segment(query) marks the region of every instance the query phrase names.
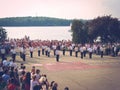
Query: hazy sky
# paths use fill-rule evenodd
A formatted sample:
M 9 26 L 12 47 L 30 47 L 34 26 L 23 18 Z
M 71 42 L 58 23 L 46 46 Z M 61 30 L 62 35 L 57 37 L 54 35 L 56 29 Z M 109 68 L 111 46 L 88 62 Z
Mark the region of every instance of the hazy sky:
M 26 16 L 43 16 L 54 17 L 68 19 L 92 19 L 98 16 L 109 15 L 111 14 L 114 17 L 120 18 L 120 0 L 0 0 L 0 18 L 5 17 L 9 17 Z

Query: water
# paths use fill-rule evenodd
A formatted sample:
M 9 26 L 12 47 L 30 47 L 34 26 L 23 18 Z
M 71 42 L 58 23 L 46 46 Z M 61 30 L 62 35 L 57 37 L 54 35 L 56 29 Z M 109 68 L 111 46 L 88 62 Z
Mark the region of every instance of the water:
M 19 39 L 24 38 L 25 35 L 29 36 L 31 40 L 39 39 L 44 40 L 71 40 L 72 39 L 71 32 L 68 31 L 71 29 L 70 26 L 64 27 L 65 26 L 60 27 L 56 27 L 50 26 L 52 27 L 3 27 L 5 28 L 7 32 L 7 36 L 10 38 L 18 38 Z

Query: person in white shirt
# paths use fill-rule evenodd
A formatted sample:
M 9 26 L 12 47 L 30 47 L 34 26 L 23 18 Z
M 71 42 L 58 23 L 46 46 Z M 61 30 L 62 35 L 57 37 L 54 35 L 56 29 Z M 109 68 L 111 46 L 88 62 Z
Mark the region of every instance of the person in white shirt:
M 23 46 L 22 58 L 24 62 L 26 59 L 26 48 Z
M 63 44 L 62 46 L 63 54 L 65 57 L 66 46 Z
M 14 47 L 11 49 L 12 57 L 13 61 L 17 60 L 16 59 L 16 51 Z
M 45 49 L 45 55 L 48 56 L 48 49 L 47 51 L 48 47 L 46 44 Z
M 100 50 L 101 58 L 103 58 L 103 48 L 104 47 L 100 46 Z
M 30 53 L 30 57 L 33 58 L 33 51 L 35 49 L 31 46 L 30 48 L 29 46 Z
M 56 49 L 56 61 L 59 62 L 60 54 L 60 50 L 58 49 Z
M 86 51 L 86 46 L 83 46 L 83 56 L 86 57 L 86 53 L 87 49 Z
M 83 46 L 81 46 L 80 49 L 81 59 L 83 59 Z
M 51 50 L 49 46 L 47 48 L 47 56 L 50 57 L 50 52 Z
M 45 47 L 46 46 L 42 45 L 42 55 L 44 55 Z
M 71 44 L 69 47 L 70 56 L 72 56 L 72 54 L 73 48 Z
M 38 56 L 40 56 L 40 46 L 38 46 Z
M 92 47 L 90 47 L 88 48 L 89 56 L 90 60 L 92 58 L 92 54 L 93 50 Z
M 53 53 L 54 51 L 54 57 L 55 55 L 56 47 L 55 43 L 53 46 L 52 44 Z
M 75 46 L 75 57 L 78 57 L 78 46 Z

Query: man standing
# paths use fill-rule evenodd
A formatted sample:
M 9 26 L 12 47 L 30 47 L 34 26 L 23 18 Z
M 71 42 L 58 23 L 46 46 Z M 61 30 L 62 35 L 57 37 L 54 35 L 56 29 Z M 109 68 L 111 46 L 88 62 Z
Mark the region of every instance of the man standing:
M 88 48 L 89 56 L 90 60 L 92 58 L 92 54 L 93 50 L 92 47 L 90 47 Z
M 78 46 L 75 46 L 75 57 L 78 57 Z
M 80 49 L 81 59 L 83 59 L 83 46 L 81 46 Z
M 33 49 L 34 51 L 33 46 L 30 46 L 29 51 L 30 49 L 30 57 L 33 58 Z
M 38 46 L 38 56 L 40 56 L 40 46 Z
M 26 59 L 26 48 L 23 46 L 22 58 L 24 62 Z
M 42 55 L 44 55 L 45 47 L 43 43 L 42 48 Z
M 56 53 L 56 61 L 59 62 L 60 54 L 60 48 L 59 50 L 57 46 Z
M 71 44 L 69 47 L 70 56 L 72 56 L 72 52 L 73 48 Z
M 103 48 L 104 47 L 100 46 L 100 50 L 101 58 L 103 58 Z
M 16 60 L 16 51 L 14 46 L 11 50 L 13 62 L 14 61 Z

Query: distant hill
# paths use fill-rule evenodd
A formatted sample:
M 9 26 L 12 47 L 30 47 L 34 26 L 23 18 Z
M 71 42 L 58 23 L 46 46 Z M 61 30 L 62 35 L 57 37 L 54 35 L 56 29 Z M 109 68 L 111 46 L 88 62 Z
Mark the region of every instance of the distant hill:
M 0 18 L 0 26 L 70 26 L 70 23 L 72 23 L 72 18 L 71 20 L 65 19 L 56 18 L 44 17 L 32 17 L 28 16 L 30 17 L 14 17 L 4 18 Z M 86 20 L 82 20 L 83 22 Z

